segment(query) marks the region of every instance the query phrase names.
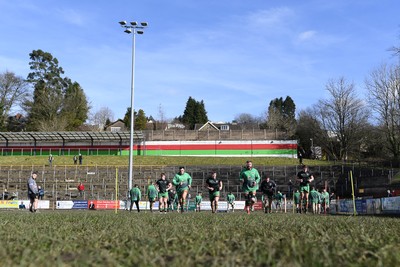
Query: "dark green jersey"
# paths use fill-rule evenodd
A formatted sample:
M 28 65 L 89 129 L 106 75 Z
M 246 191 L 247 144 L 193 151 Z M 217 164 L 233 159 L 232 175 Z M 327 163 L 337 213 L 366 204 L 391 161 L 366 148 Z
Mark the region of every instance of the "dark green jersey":
M 208 187 L 213 188 L 213 191 L 210 190 L 210 192 L 213 192 L 220 191 L 220 184 L 222 182 L 218 179 L 213 179 L 211 176 L 208 180 L 207 178 L 206 184 L 207 182 Z
M 275 199 L 279 202 L 282 202 L 283 198 L 283 194 L 282 193 L 278 193 L 275 195 Z
M 310 183 L 309 179 L 310 181 L 312 174 L 307 171 L 308 172 L 306 172 L 302 170 L 303 171 L 298 172 L 297 177 L 299 178 L 297 179 L 302 179 L 301 183 L 300 181 L 300 186 L 306 186 Z
M 156 183 L 158 187 L 160 193 L 164 193 L 167 192 L 168 185 L 171 183 L 167 180 L 159 179 Z

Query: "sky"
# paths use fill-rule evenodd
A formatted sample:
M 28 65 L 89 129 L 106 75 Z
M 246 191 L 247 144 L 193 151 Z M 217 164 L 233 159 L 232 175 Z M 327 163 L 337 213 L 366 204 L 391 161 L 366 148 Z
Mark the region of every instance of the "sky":
M 50 53 L 57 58 L 67 77 L 81 85 L 90 103 L 92 114 L 105 107 L 113 111 L 115 120 L 123 117 L 130 104 L 132 67 L 132 35 L 126 34 L 118 22 L 122 20 L 144 22 L 149 24 L 143 35 L 136 35 L 135 60 L 134 110 L 143 109 L 146 115 L 158 119 L 162 117 L 170 119 L 182 115 L 189 97 L 199 101 L 203 99 L 209 120 L 215 122 L 230 122 L 238 115 L 244 113 L 260 116 L 265 113 L 272 99 L 289 96 L 294 100 L 297 112 L 317 104 L 318 100 L 330 97 L 325 88 L 329 80 L 342 77 L 355 84 L 360 98 L 364 98 L 365 90 L 364 81 L 373 70 L 385 63 L 396 63 L 398 59 L 388 50 L 393 46 L 400 47 L 400 0 L 290 0 L 147 0 L 143 1 L 123 0 L 110 1 L 106 0 L 0 0 L 0 73 L 10 71 L 26 79 L 29 72 L 29 53 L 39 49 Z

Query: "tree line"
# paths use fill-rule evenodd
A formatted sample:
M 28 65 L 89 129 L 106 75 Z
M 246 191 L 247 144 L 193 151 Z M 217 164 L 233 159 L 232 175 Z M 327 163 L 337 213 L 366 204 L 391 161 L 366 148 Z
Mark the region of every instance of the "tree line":
M 296 113 L 296 105 L 290 96 L 276 98 L 270 101 L 265 113 L 257 116 L 246 113 L 237 114 L 231 123 L 236 123 L 244 129 L 254 128 L 285 131 L 290 138 L 298 140 L 300 147 L 307 153 L 311 155 L 315 146 L 321 147 L 327 158 L 339 160 L 369 158 L 400 160 L 400 64 L 383 64 L 371 72 L 365 80 L 367 95 L 363 98 L 357 95 L 355 84 L 342 77 L 329 80 L 325 86 L 328 96 L 307 108 Z M 25 79 L 10 71 L 0 72 L 0 131 L 62 131 L 101 130 L 114 120 L 113 112 L 105 107 L 94 113 L 90 112 L 91 108 L 83 89 L 78 83 L 65 76 L 63 68 L 59 66 L 58 60 L 49 53 L 41 50 L 35 50 L 30 53 L 30 72 Z M 172 121 L 184 124 L 187 129 L 194 129 L 197 124 L 203 124 L 209 121 L 204 101 L 198 101 L 190 96 L 187 101 L 183 114 L 174 118 Z M 147 117 L 143 109 L 134 112 L 135 130 L 145 130 L 150 119 L 156 129 L 160 129 L 167 122 L 161 105 L 159 105 L 158 121 L 151 116 Z M 130 107 L 128 107 L 123 120 L 128 130 L 130 126 Z M 400 48 L 394 47 L 390 49 L 400 58 Z

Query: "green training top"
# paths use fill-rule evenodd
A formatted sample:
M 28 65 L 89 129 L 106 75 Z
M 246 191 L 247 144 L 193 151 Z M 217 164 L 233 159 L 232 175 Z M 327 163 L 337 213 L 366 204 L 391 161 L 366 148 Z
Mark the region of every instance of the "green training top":
M 195 200 L 196 204 L 200 204 L 202 201 L 202 196 L 198 195 L 195 197 Z
M 327 203 L 325 204 L 329 204 L 329 193 L 327 192 L 322 192 L 321 195 L 322 202 Z
M 310 193 L 312 200 L 313 203 L 318 203 L 319 201 L 319 192 L 317 190 L 313 189 L 310 191 Z
M 139 188 L 137 187 L 133 187 L 130 191 L 131 202 L 132 201 L 140 201 L 141 199 L 141 192 Z
M 177 192 L 181 192 L 185 190 L 188 190 L 188 186 L 191 186 L 192 180 L 191 176 L 187 173 L 185 173 L 182 175 L 179 173 L 177 173 L 174 177 L 172 182 L 176 187 Z
M 148 187 L 147 192 L 148 198 L 153 198 L 153 199 L 157 197 L 158 192 L 155 186 L 155 185 L 150 184 Z
M 229 202 L 230 204 L 234 202 L 235 200 L 235 196 L 232 194 L 228 194 L 227 197 L 228 204 Z
M 283 194 L 282 193 L 278 193 L 275 195 L 275 199 L 279 202 L 282 202 L 283 198 Z
M 243 183 L 242 188 L 244 192 L 250 192 L 257 191 L 259 187 L 259 185 L 258 185 L 261 179 L 261 178 L 257 169 L 253 168 L 251 169 L 243 168 L 243 169 L 240 174 L 240 178 L 239 178 Z

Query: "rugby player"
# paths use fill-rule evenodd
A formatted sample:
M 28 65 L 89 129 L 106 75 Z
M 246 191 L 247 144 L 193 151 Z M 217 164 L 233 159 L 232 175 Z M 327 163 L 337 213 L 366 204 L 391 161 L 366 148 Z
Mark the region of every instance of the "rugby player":
M 192 180 L 191 176 L 187 173 L 185 172 L 185 168 L 183 167 L 179 167 L 179 171 L 174 177 L 172 182 L 175 187 L 176 185 L 176 191 L 178 196 L 180 209 L 181 212 L 184 212 L 184 207 L 186 203 L 186 199 L 188 194 L 188 192 L 191 187 Z M 178 210 L 179 212 L 179 207 Z
M 245 195 L 245 209 L 248 214 L 253 210 L 253 207 L 256 202 L 256 191 L 257 191 L 259 187 L 258 185 L 261 179 L 259 173 L 257 169 L 253 168 L 252 161 L 247 161 L 245 166 L 242 170 L 239 178 L 242 183 L 242 189 Z
M 158 191 L 159 205 L 159 211 L 164 213 L 167 212 L 167 208 L 169 200 L 169 195 L 168 191 L 172 188 L 172 184 L 166 179 L 166 177 L 165 173 L 161 173 L 160 178 L 156 183 Z
M 209 196 L 211 207 L 212 213 L 216 213 L 218 209 L 218 203 L 220 196 L 220 192 L 222 189 L 223 185 L 221 180 L 217 179 L 217 174 L 214 170 L 211 174 L 211 177 L 208 178 L 206 182 L 208 190 L 209 190 Z
M 303 206 L 303 210 L 306 214 L 308 207 L 308 201 L 310 189 L 310 183 L 314 180 L 314 176 L 308 171 L 308 169 L 307 165 L 303 165 L 303 170 L 297 173 L 297 181 L 301 182 L 300 183 L 300 188 L 301 198 L 300 205 L 305 205 Z

